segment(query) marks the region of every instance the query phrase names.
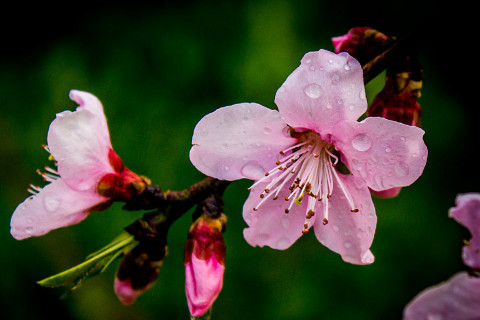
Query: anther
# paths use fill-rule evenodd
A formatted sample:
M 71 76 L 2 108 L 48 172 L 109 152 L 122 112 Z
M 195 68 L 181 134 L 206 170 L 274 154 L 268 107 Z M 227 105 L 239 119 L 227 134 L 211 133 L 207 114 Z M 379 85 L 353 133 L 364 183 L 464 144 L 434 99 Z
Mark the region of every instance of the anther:
M 264 189 L 265 192 L 268 193 L 271 191 L 268 189 Z
M 265 195 L 262 193 L 261 195 L 260 193 L 260 198 L 264 198 Z
M 352 210 L 350 211 L 355 213 L 359 211 L 359 209 L 355 208 L 356 209 L 350 209 Z
M 304 229 L 303 231 L 302 229 L 302 234 L 307 234 L 309 231 L 309 229 Z
M 289 209 L 287 207 L 285 210 L 285 213 L 289 213 Z
M 309 210 L 307 213 L 306 218 L 308 219 L 312 218 L 315 214 L 316 213 L 312 210 Z
M 278 196 L 274 196 L 273 199 L 273 200 L 277 200 Z
M 325 218 L 323 220 L 323 225 L 327 225 L 328 224 L 328 220 L 329 219 Z
M 255 207 L 254 206 L 253 211 L 256 211 L 259 210 Z
M 268 171 L 266 174 L 265 172 L 265 176 L 269 176 L 269 175 Z

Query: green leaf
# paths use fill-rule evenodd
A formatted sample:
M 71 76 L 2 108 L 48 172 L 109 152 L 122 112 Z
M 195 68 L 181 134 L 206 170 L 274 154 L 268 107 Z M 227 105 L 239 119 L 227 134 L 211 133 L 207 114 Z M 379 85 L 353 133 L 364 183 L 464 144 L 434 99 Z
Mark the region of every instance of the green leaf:
M 138 243 L 130 233 L 123 233 L 115 239 L 109 244 L 103 248 L 89 255 L 84 262 L 72 268 L 37 282 L 40 285 L 44 287 L 67 287 L 67 294 L 79 287 L 84 281 L 100 273 L 104 272 L 109 265 L 118 258 L 124 255 L 124 252 L 127 252 L 134 248 Z

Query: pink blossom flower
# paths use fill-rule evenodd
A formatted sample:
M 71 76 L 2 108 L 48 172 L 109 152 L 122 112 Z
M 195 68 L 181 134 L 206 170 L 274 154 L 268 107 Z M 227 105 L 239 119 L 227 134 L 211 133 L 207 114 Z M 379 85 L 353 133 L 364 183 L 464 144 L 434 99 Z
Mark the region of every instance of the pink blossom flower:
M 73 90 L 69 93 L 71 99 L 79 104 L 75 112 L 67 111 L 59 113 L 49 127 L 46 150 L 50 152 L 59 170 L 47 167 L 45 173 L 41 173 L 42 177 L 49 183 L 43 188 L 31 185 L 29 190 L 33 195 L 28 198 L 15 209 L 11 221 L 11 233 L 13 237 L 20 240 L 33 236 L 40 236 L 52 230 L 78 223 L 84 219 L 90 212 L 104 208 L 113 200 L 126 200 L 145 186 L 143 180 L 125 167 L 120 159 L 112 149 L 106 120 L 101 103 L 96 97 L 89 93 Z
M 219 219 L 215 219 L 209 218 L 204 215 L 199 218 L 192 226 L 189 232 L 189 236 L 185 248 L 185 284 L 187 301 L 191 316 L 198 317 L 204 315 L 212 306 L 223 286 L 223 280 L 225 251 L 225 247 L 221 233 L 223 226 Z
M 404 311 L 403 320 L 471 320 L 480 319 L 480 278 L 470 275 L 465 272 L 460 272 L 447 281 L 438 285 L 428 288 L 417 295 L 407 306 Z
M 464 194 L 459 194 L 456 199 L 456 207 L 451 208 L 448 215 L 453 218 L 468 229 L 472 237 L 466 244 L 463 249 L 463 262 L 470 267 L 470 268 L 480 270 L 480 193 L 468 193 Z
M 368 188 L 379 191 L 411 184 L 421 175 L 427 159 L 427 149 L 422 138 L 424 131 L 419 128 L 376 117 L 370 117 L 360 122 L 356 121 L 367 109 L 362 70 L 359 62 L 346 53 L 335 54 L 324 50 L 306 53 L 300 65 L 277 91 L 275 99 L 279 112 L 254 103 L 242 103 L 221 108 L 205 116 L 196 126 L 192 140 L 193 146 L 190 152 L 190 159 L 197 169 L 205 174 L 219 179 L 230 180 L 245 178 L 255 180 L 243 209 L 243 216 L 249 226 L 243 234 L 250 245 L 269 246 L 276 249 L 286 249 L 313 226 L 318 240 L 332 250 L 340 254 L 345 261 L 357 264 L 373 263 L 373 256 L 369 249 L 373 240 L 376 221 L 375 209 Z

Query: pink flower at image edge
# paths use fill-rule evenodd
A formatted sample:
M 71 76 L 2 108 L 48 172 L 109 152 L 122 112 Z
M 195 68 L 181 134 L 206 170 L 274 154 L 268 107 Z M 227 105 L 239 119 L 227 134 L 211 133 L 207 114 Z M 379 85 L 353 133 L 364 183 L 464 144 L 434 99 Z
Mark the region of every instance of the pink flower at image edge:
M 340 254 L 345 261 L 357 264 L 367 264 L 374 261 L 370 249 L 376 225 L 375 211 L 369 190 L 380 191 L 410 185 L 422 174 L 427 158 L 427 149 L 422 138 L 424 131 L 419 128 L 376 117 L 369 117 L 360 122 L 356 121 L 367 109 L 362 69 L 358 61 L 346 53 L 335 54 L 324 50 L 306 53 L 298 67 L 278 90 L 275 99 L 279 111 L 272 110 L 255 103 L 242 103 L 221 108 L 205 116 L 196 126 L 192 140 L 190 159 L 197 169 L 205 174 L 219 179 L 232 180 L 245 178 L 255 180 L 243 209 L 243 216 L 249 227 L 244 232 L 245 239 L 252 245 L 267 246 L 277 249 L 286 249 L 313 226 L 318 240 L 332 250 Z

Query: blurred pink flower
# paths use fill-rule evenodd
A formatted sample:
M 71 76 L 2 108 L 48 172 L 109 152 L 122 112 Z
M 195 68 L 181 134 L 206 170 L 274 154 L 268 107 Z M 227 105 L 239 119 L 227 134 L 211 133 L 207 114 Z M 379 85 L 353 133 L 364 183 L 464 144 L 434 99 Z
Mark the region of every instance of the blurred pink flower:
M 114 283 L 114 291 L 118 298 L 120 302 L 124 305 L 130 305 L 134 303 L 138 296 L 139 296 L 153 285 L 153 283 L 147 286 L 140 289 L 134 289 L 132 286 L 131 279 L 124 280 L 120 280 L 116 276 Z
M 221 233 L 223 228 L 222 222 L 218 219 L 207 218 L 204 214 L 190 227 L 189 236 L 185 248 L 185 284 L 187 301 L 191 316 L 198 317 L 204 315 L 212 306 L 223 286 L 223 276 L 225 268 L 224 264 L 225 254 L 225 247 Z
M 473 269 L 480 270 L 480 193 L 468 193 L 464 194 L 459 194 L 456 199 L 456 207 L 451 208 L 448 215 L 453 218 L 468 229 L 471 235 L 471 239 L 467 242 L 463 249 L 463 260 L 466 265 Z
M 471 320 L 480 319 L 480 278 L 470 275 L 465 272 L 460 272 L 447 281 L 438 285 L 428 288 L 417 295 L 405 308 L 404 313 L 403 320 Z
M 45 173 L 41 173 L 42 177 L 49 183 L 43 188 L 31 185 L 29 190 L 33 195 L 28 198 L 16 208 L 11 219 L 11 235 L 18 240 L 34 236 L 40 236 L 52 230 L 78 223 L 84 219 L 92 211 L 103 209 L 109 205 L 111 199 L 126 199 L 143 187 L 143 180 L 125 167 L 120 159 L 112 149 L 106 120 L 101 103 L 96 97 L 89 93 L 73 90 L 70 93 L 70 98 L 79 104 L 75 112 L 67 111 L 59 113 L 49 127 L 46 150 L 50 152 L 59 170 L 47 167 Z
M 190 152 L 190 159 L 197 169 L 205 174 L 219 179 L 230 180 L 245 178 L 255 180 L 243 209 L 243 216 L 249 226 L 243 234 L 250 245 L 269 246 L 276 249 L 286 249 L 313 225 L 318 240 L 332 250 L 340 254 L 345 261 L 357 264 L 372 263 L 374 259 L 370 249 L 376 225 L 375 209 L 368 188 L 378 191 L 409 185 L 421 175 L 427 159 L 427 149 L 422 138 L 424 133 L 422 129 L 381 118 L 370 117 L 360 122 L 356 121 L 367 109 L 362 70 L 359 62 L 346 53 L 335 54 L 324 50 L 306 53 L 298 67 L 278 90 L 275 99 L 279 112 L 254 103 L 243 103 L 221 108 L 203 118 L 196 126 L 192 140 L 193 146 Z

